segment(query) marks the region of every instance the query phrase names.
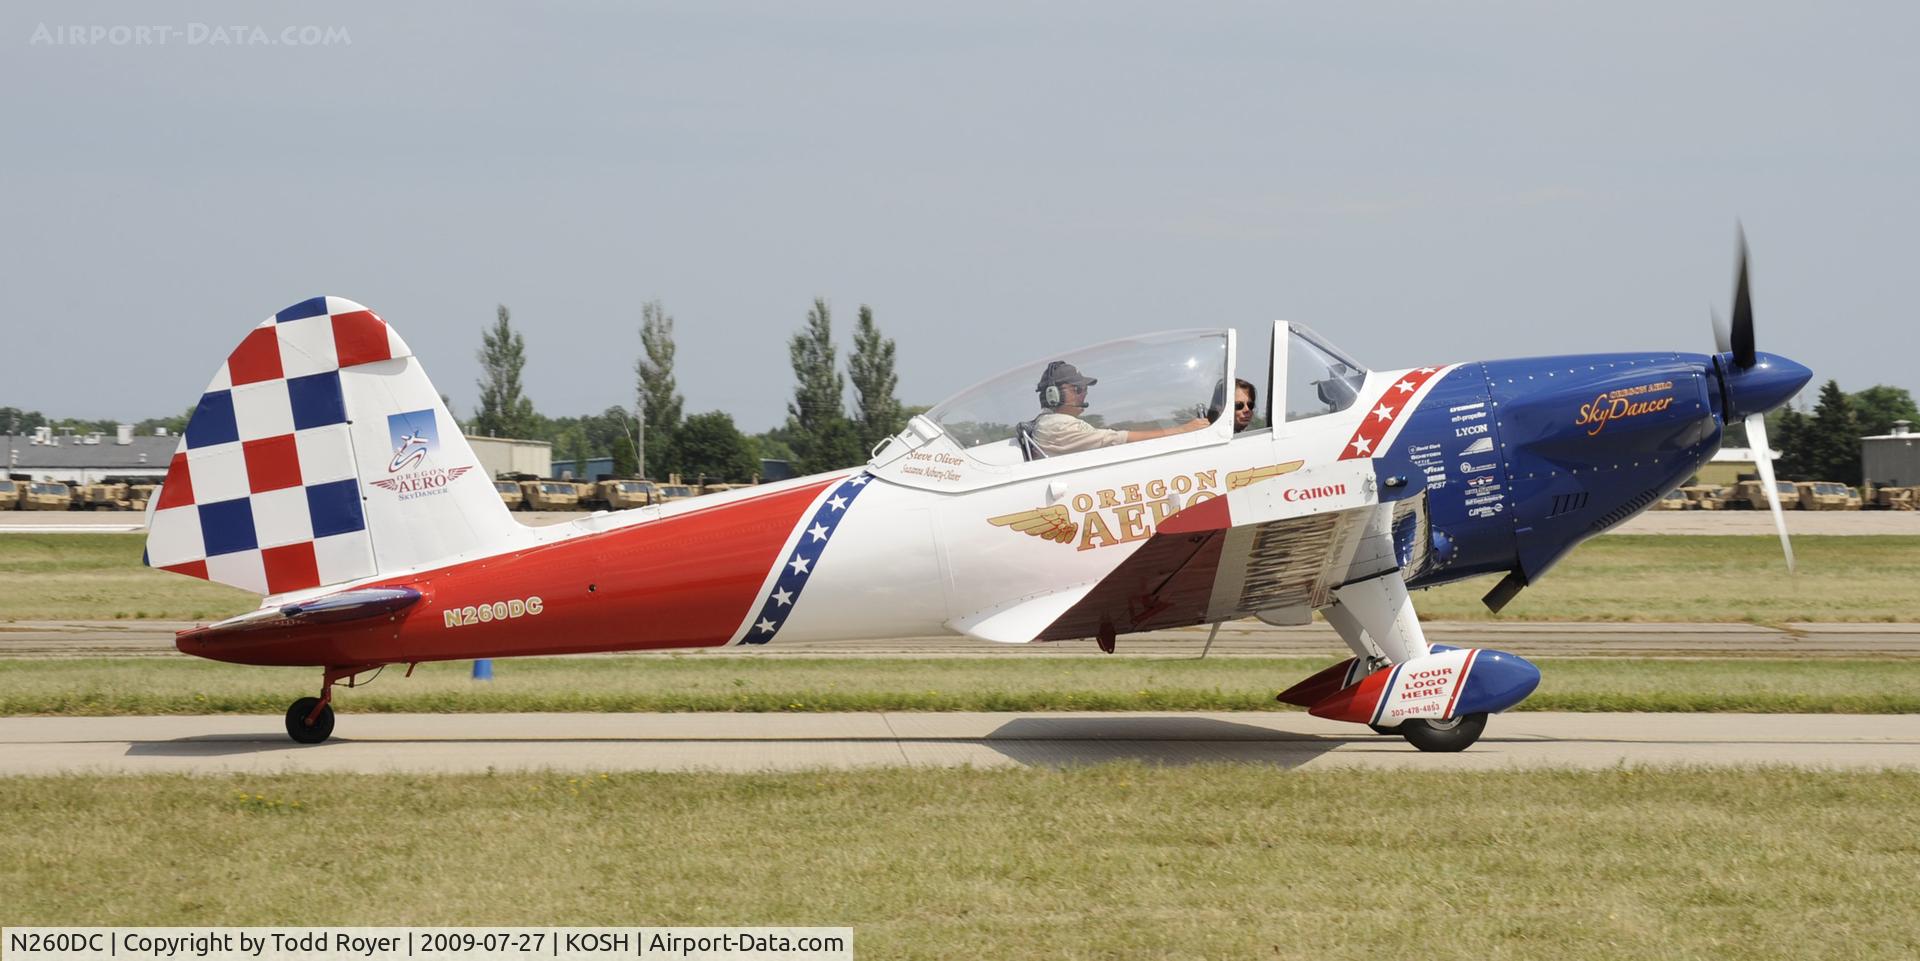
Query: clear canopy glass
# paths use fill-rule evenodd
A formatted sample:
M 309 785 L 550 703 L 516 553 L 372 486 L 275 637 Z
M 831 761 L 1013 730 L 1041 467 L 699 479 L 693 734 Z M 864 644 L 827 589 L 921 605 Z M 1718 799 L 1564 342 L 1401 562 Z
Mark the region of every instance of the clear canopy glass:
M 1231 406 L 1228 336 L 1224 330 L 1188 330 L 1146 335 L 1044 357 L 981 383 L 937 405 L 925 415 L 973 458 L 991 464 L 1015 464 L 1034 457 L 1031 440 L 1037 425 L 1042 435 L 1059 432 L 1066 416 L 1081 421 L 1072 431 L 1098 433 L 1098 441 L 1073 447 L 1073 451 L 1130 442 L 1192 425 L 1196 419 L 1213 420 Z M 1046 390 L 1050 385 L 1058 391 L 1049 399 Z M 1029 443 L 1022 447 L 1023 424 Z M 1042 451 L 1042 457 L 1067 451 Z M 1043 382 L 1051 367 L 1054 375 Z
M 1304 325 L 1290 324 L 1287 363 L 1285 420 L 1296 421 L 1344 410 L 1355 401 L 1366 375 L 1366 370 Z

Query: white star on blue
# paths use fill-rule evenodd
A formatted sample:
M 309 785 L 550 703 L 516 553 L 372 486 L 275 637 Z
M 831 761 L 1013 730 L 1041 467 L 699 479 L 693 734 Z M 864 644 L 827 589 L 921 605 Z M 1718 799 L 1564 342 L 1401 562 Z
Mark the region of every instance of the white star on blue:
M 840 518 L 872 478 L 863 472 L 842 480 L 819 506 L 806 525 L 800 528 L 792 553 L 781 563 L 778 576 L 763 599 L 758 619 L 752 623 L 741 644 L 765 644 L 773 639 L 790 616 L 807 582 L 818 569 L 819 563 L 838 526 Z M 835 526 L 827 523 L 830 518 L 836 521 Z

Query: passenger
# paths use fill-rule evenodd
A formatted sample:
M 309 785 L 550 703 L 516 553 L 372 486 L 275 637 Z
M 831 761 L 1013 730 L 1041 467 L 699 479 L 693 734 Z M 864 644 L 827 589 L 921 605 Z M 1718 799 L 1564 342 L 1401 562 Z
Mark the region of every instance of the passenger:
M 1087 392 L 1098 380 L 1083 376 L 1074 365 L 1064 361 L 1054 361 L 1047 366 L 1036 388 L 1043 411 L 1033 420 L 1022 425 L 1023 441 L 1032 448 L 1029 455 L 1051 456 L 1173 435 L 1207 427 L 1210 421 L 1199 417 L 1173 427 L 1126 430 L 1100 428 L 1086 422 L 1079 416 L 1088 408 Z
M 1236 401 L 1234 407 L 1234 430 L 1236 434 L 1247 429 L 1253 420 L 1256 394 L 1253 384 L 1244 379 L 1236 379 Z

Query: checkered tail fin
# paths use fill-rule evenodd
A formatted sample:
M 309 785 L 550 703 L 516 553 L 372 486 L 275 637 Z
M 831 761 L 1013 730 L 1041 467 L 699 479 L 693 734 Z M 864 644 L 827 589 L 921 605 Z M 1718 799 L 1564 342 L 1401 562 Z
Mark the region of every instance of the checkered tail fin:
M 156 567 L 277 597 L 381 577 L 473 553 L 488 553 L 509 547 L 526 530 L 512 519 L 439 396 L 399 334 L 368 308 L 337 297 L 315 297 L 282 310 L 256 327 L 226 359 L 201 397 L 151 509 L 145 562 Z

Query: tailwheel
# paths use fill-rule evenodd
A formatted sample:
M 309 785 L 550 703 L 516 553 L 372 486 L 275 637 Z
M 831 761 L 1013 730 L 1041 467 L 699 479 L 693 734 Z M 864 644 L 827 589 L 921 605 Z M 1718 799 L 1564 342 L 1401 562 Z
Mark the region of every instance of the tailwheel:
M 1488 713 L 1481 712 L 1443 720 L 1411 719 L 1403 722 L 1396 730 L 1419 750 L 1430 752 L 1456 752 L 1464 750 L 1479 739 L 1487 725 Z
M 295 701 L 287 711 L 285 720 L 287 732 L 294 741 L 304 744 L 316 744 L 325 741 L 331 734 L 334 727 L 334 713 L 331 707 L 320 698 L 306 697 Z

